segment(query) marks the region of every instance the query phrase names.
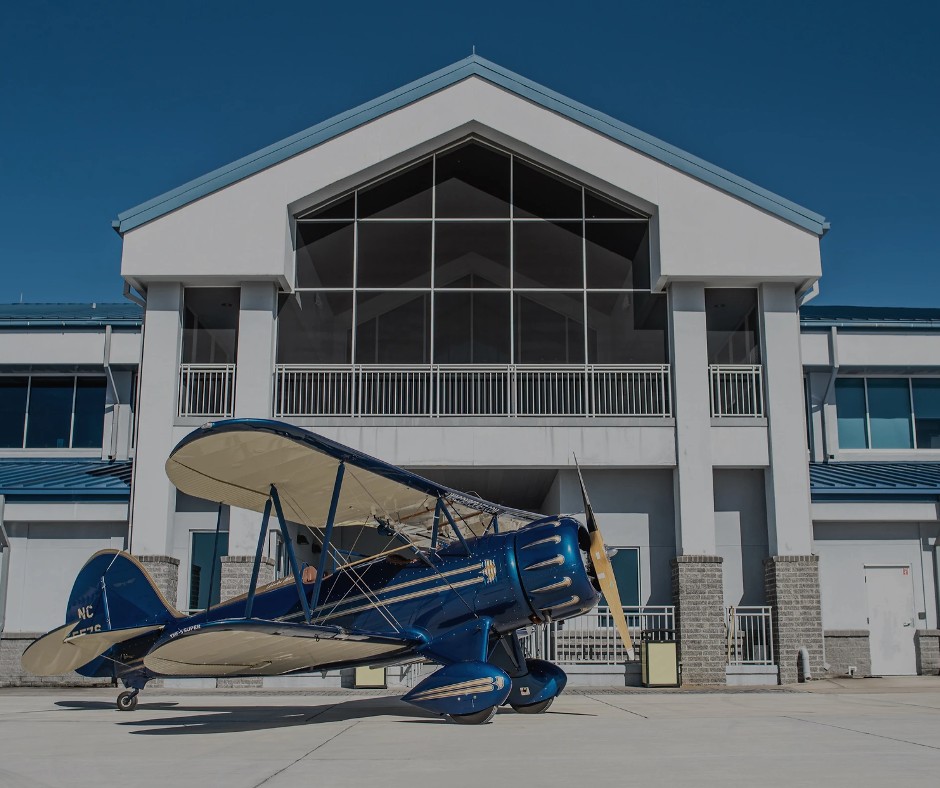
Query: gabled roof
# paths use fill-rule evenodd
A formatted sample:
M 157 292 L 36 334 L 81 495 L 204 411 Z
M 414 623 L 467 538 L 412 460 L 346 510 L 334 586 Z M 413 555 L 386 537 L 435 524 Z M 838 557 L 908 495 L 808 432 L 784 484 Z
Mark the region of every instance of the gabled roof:
M 0 304 L 0 328 L 48 328 L 71 327 L 102 327 L 106 325 L 117 327 L 140 327 L 142 320 L 142 308 L 135 303 L 18 303 L 16 304 Z
M 810 463 L 811 496 L 813 500 L 882 498 L 886 497 L 930 499 L 940 498 L 940 463 L 915 462 L 911 463 Z
M 131 461 L 118 461 L 108 462 L 90 458 L 31 458 L 0 458 L 0 494 L 14 500 L 61 498 L 69 500 L 82 499 L 127 501 L 129 497 L 132 466 Z
M 808 305 L 801 308 L 800 313 L 801 324 L 805 328 L 815 327 L 824 328 L 852 328 L 936 329 L 940 329 L 940 308 L 882 307 Z
M 588 107 L 473 54 L 447 67 L 240 159 L 122 213 L 111 224 L 121 234 L 371 121 L 399 109 L 470 77 L 478 77 L 547 109 L 557 113 L 807 230 L 822 235 L 830 226 L 824 217 L 615 119 Z

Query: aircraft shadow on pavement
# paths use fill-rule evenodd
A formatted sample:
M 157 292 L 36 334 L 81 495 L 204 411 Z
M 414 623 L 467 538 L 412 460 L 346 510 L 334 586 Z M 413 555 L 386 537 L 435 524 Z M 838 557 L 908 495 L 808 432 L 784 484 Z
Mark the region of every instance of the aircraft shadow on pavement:
M 213 734 L 274 729 L 379 717 L 406 717 L 408 721 L 447 722 L 446 720 L 392 698 L 371 697 L 318 705 L 200 705 L 181 702 L 141 702 L 136 711 L 127 713 L 118 712 L 113 703 L 98 701 L 60 701 L 55 704 L 61 708 L 76 710 L 99 710 L 112 709 L 120 719 L 116 720 L 121 726 L 132 728 L 131 733 L 142 735 L 176 735 Z M 178 714 L 152 717 L 147 712 L 172 711 Z

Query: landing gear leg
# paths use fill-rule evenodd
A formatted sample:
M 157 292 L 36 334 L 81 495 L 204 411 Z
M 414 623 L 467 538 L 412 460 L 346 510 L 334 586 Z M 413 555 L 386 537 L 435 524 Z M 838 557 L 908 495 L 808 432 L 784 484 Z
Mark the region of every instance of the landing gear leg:
M 131 690 L 125 690 L 118 695 L 116 703 L 117 709 L 121 711 L 131 711 L 135 710 L 138 704 L 138 699 L 139 689 L 133 689 Z

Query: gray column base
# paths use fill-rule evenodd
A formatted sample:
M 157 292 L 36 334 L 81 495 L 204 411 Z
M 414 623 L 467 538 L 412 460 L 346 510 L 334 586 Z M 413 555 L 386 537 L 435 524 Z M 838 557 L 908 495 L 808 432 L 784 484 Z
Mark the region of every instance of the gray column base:
M 717 556 L 685 555 L 676 557 L 672 562 L 673 599 L 676 609 L 679 649 L 682 671 L 682 684 L 726 684 L 726 631 L 724 613 L 722 557 Z
M 221 602 L 246 594 L 249 588 L 254 559 L 254 555 L 227 555 L 221 557 L 221 583 L 220 598 Z M 274 560 L 262 557 L 257 584 L 259 588 L 264 585 L 274 581 Z
M 853 675 L 857 677 L 871 676 L 871 663 L 869 630 L 827 630 L 824 632 L 826 660 L 829 666 L 826 676 L 840 676 Z
M 179 573 L 179 559 L 166 555 L 138 555 L 134 557 L 142 563 L 156 586 L 163 595 L 168 603 L 175 609 L 177 605 Z
M 774 652 L 780 669 L 780 684 L 795 683 L 803 678 L 799 663 L 800 648 L 806 648 L 809 654 L 810 674 L 815 677 L 821 677 L 823 670 L 823 640 L 818 563 L 818 556 L 811 555 L 773 556 L 764 560 L 766 598 L 772 608 Z
M 918 675 L 940 675 L 940 628 L 931 630 L 916 630 L 915 637 L 916 666 Z

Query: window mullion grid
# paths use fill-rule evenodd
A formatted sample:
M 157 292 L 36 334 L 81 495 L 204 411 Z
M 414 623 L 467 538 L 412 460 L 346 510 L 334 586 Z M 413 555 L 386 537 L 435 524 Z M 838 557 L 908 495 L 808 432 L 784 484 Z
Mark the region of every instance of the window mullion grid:
M 77 390 L 77 382 L 78 378 L 77 375 L 73 377 L 73 387 L 69 430 L 68 447 L 72 449 L 75 417 L 75 409 Z
M 586 204 L 585 187 L 580 187 L 581 197 L 582 261 L 582 305 L 583 323 L 582 328 L 583 358 L 585 372 L 583 386 L 583 410 L 585 415 L 593 415 L 593 408 L 589 401 L 591 389 L 588 372 L 589 357 L 588 346 L 588 317 L 587 294 L 586 267 Z
M 359 191 L 358 189 L 354 191 L 354 211 L 355 217 L 354 221 L 353 254 L 353 283 L 352 316 L 352 333 L 350 345 L 350 361 L 354 366 L 357 362 L 358 306 L 358 263 L 359 241 L 358 197 Z
M 31 396 L 32 374 L 27 377 L 27 388 L 26 407 L 24 421 L 22 447 L 26 449 L 26 441 L 29 424 L 29 417 L 31 400 Z
M 510 365 L 514 366 L 517 362 L 516 355 L 516 339 L 515 290 L 514 240 L 515 224 L 514 197 L 514 170 L 515 156 L 510 154 L 510 166 L 509 225 L 510 233 L 509 237 L 510 245 L 509 253 L 510 275 L 509 289 L 510 297 Z M 510 401 L 513 397 L 512 389 L 510 390 Z M 514 415 L 511 411 L 511 401 L 510 404 L 510 415 Z
M 432 191 L 431 224 L 432 231 L 430 257 L 430 297 L 429 311 L 430 329 L 429 333 L 430 343 L 428 358 L 428 363 L 433 364 L 435 360 L 435 328 L 436 324 L 435 301 L 435 292 L 436 282 L 435 278 L 436 256 L 436 178 L 437 154 L 432 156 Z

